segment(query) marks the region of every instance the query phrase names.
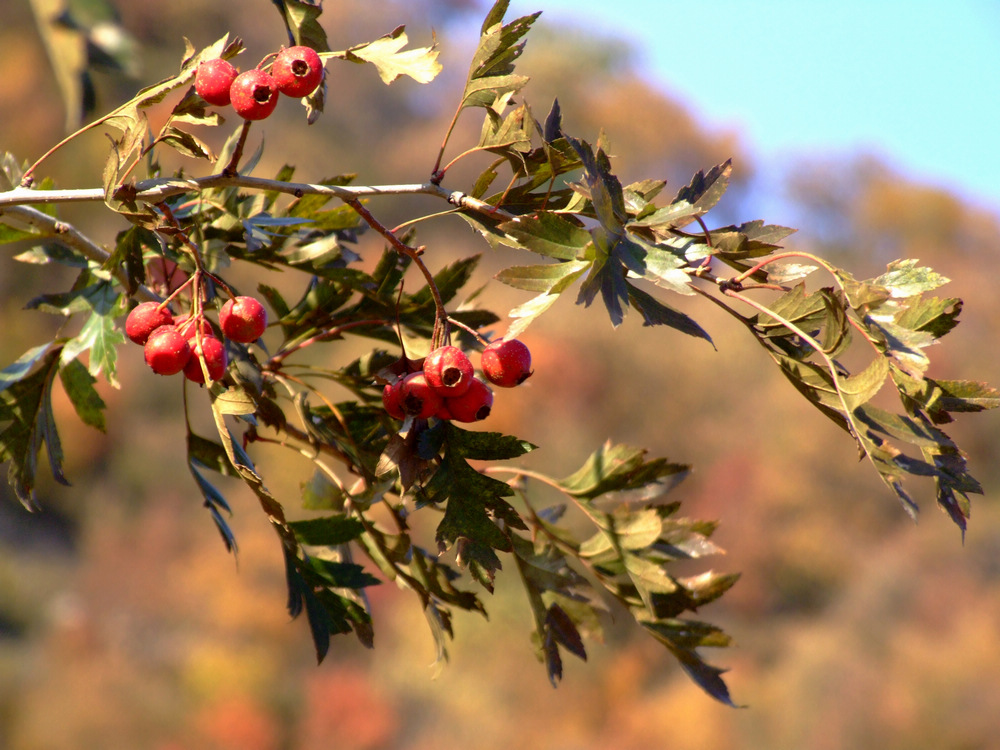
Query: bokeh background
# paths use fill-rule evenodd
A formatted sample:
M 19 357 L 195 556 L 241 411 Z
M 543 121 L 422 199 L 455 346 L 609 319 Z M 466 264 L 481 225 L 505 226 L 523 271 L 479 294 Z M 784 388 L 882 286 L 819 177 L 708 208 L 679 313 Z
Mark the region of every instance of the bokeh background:
M 527 386 L 505 397 L 489 424 L 542 446 L 527 463 L 567 474 L 605 439 L 636 444 L 696 468 L 677 493 L 687 515 L 722 520 L 717 540 L 729 553 L 710 564 L 744 576 L 732 591 L 701 614 L 736 637 L 737 647 L 706 656 L 725 667 L 739 711 L 704 696 L 656 644 L 619 622 L 554 691 L 533 655 L 524 593 L 503 581 L 488 604 L 490 618 L 458 616 L 450 662 L 436 675 L 433 643 L 417 603 L 388 585 L 373 591 L 377 647 L 370 652 L 343 638 L 317 668 L 305 622 L 287 620 L 280 549 L 253 499 L 237 485 L 225 486 L 241 548 L 238 564 L 225 551 L 185 470 L 178 383 L 151 377 L 135 350 L 121 351 L 121 391 L 103 387 L 110 428 L 105 436 L 81 426 L 66 403 L 57 404 L 72 489 L 42 481 L 39 514 L 27 514 L 3 485 L 0 506 L 0 749 L 86 748 L 291 750 L 468 747 L 476 748 L 921 749 L 1000 747 L 1000 465 L 996 460 L 1000 415 L 971 415 L 949 431 L 966 449 L 987 496 L 976 500 L 967 539 L 936 509 L 928 487 L 911 487 L 925 510 L 914 525 L 841 432 L 800 399 L 755 345 L 700 299 L 679 303 L 710 332 L 718 348 L 669 331 L 642 329 L 635 316 L 614 332 L 601 311 L 573 307 L 567 298 L 529 330 L 536 372 Z M 735 183 L 710 223 L 760 219 L 801 228 L 789 245 L 825 255 L 860 278 L 876 275 L 893 259 L 914 256 L 954 280 L 943 292 L 966 299 L 962 325 L 932 351 L 932 377 L 1000 381 L 995 350 L 1000 311 L 992 269 L 1000 255 L 1000 196 L 995 185 L 997 79 L 978 51 L 1000 49 L 1000 24 L 992 3 L 888 4 L 827 17 L 817 4 L 753 4 L 760 12 L 741 23 L 724 9 L 668 12 L 663 3 L 607 4 L 539 0 L 513 3 L 511 15 L 544 10 L 518 68 L 533 78 L 524 95 L 541 117 L 558 94 L 567 131 L 594 141 L 603 127 L 623 181 L 662 176 L 678 189 L 695 171 L 734 157 Z M 416 45 L 438 36 L 445 72 L 427 87 L 403 81 L 384 88 L 371 68 L 331 64 L 328 111 L 310 128 L 290 102 L 268 121 L 261 175 L 295 163 L 304 181 L 355 171 L 368 183 L 423 181 L 430 168 L 463 80 L 485 6 L 473 0 L 343 0 L 327 3 L 322 20 L 335 50 L 372 39 L 405 22 Z M 185 36 L 201 48 L 228 31 L 247 41 L 244 68 L 284 42 L 283 31 L 268 0 L 233 3 L 175 0 L 169 3 L 117 3 L 123 27 L 137 42 L 133 76 L 95 75 L 97 107 L 104 112 L 177 68 Z M 66 114 L 29 2 L 14 0 L 0 7 L 0 148 L 30 161 L 63 135 Z M 50 336 L 56 321 L 22 306 L 53 283 L 52 270 L 17 263 L 0 255 L 3 363 Z M 435 264 L 478 248 L 485 252 L 479 281 L 523 257 L 492 253 L 458 220 L 420 227 Z M 60 187 L 95 186 L 108 144 L 97 132 L 46 164 Z M 309 465 L 260 452 L 271 488 L 293 508 Z M 74 206 L 64 216 L 106 241 L 121 229 L 95 208 Z M 498 312 L 526 298 L 495 283 L 485 293 Z M 387 222 L 412 216 L 412 202 L 374 205 Z M 932 40 L 912 27 L 917 13 L 939 30 Z M 477 137 L 479 115 L 468 114 L 458 136 Z M 483 163 L 448 178 L 456 188 Z

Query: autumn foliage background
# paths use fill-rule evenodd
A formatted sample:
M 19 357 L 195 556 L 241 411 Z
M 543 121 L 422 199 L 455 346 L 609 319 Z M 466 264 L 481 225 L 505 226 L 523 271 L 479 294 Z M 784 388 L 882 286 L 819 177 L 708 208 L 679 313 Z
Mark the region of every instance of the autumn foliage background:
M 705 697 L 655 643 L 622 624 L 553 690 L 532 654 L 524 595 L 499 577 L 488 620 L 460 614 L 450 665 L 433 675 L 433 646 L 418 608 L 388 584 L 372 590 L 377 635 L 374 652 L 340 639 L 318 669 L 304 624 L 287 620 L 282 562 L 266 520 L 238 485 L 229 488 L 241 550 L 237 565 L 220 544 L 185 470 L 177 383 L 148 373 L 137 350 L 121 351 L 121 392 L 103 386 L 109 429 L 104 437 L 70 418 L 60 421 L 72 490 L 41 484 L 42 514 L 28 515 L 12 497 L 0 502 L 0 747 L 33 748 L 429 748 L 442 746 L 545 748 L 946 748 L 994 746 L 1000 669 L 1000 467 L 993 459 L 1000 426 L 994 413 L 953 427 L 987 493 L 975 507 L 965 543 L 925 493 L 922 521 L 915 527 L 847 440 L 797 395 L 732 323 L 695 299 L 684 307 L 708 330 L 719 349 L 670 331 L 642 331 L 634 318 L 614 332 L 601 311 L 561 304 L 529 331 L 536 373 L 513 407 L 496 409 L 489 426 L 543 446 L 526 460 L 566 474 L 607 437 L 696 466 L 678 496 L 688 514 L 722 520 L 715 540 L 730 553 L 713 564 L 744 577 L 709 613 L 739 644 L 712 658 L 727 667 L 734 699 L 750 709 L 731 710 Z M 759 217 L 800 228 L 791 245 L 821 252 L 861 277 L 876 275 L 895 258 L 916 257 L 953 280 L 946 292 L 966 299 L 961 326 L 937 348 L 932 375 L 1000 381 L 994 347 L 1000 307 L 989 270 L 1000 253 L 1000 216 L 930 185 L 912 184 L 872 154 L 816 154 L 783 169 L 785 214 Z M 420 44 L 439 34 L 444 72 L 433 84 L 380 86 L 373 71 L 331 61 L 327 112 L 313 127 L 287 102 L 267 123 L 262 174 L 296 163 L 304 180 L 350 170 L 369 183 L 425 180 L 460 87 L 482 9 L 471 1 L 329 2 L 322 18 L 334 49 L 374 38 L 402 22 Z M 565 121 L 582 134 L 606 130 L 622 181 L 658 175 L 677 188 L 695 172 L 734 156 L 734 184 L 718 212 L 725 217 L 759 218 L 751 181 L 758 170 L 737 132 L 709 131 L 686 108 L 646 82 L 621 44 L 589 30 L 552 27 L 542 18 L 518 67 L 533 78 L 525 96 L 542 113 L 558 94 Z M 254 61 L 284 41 L 277 17 L 263 0 L 248 14 L 240 4 L 177 0 L 170 3 L 118 3 L 125 27 L 141 44 L 136 78 L 97 77 L 98 109 L 107 110 L 175 67 L 186 35 L 200 48 L 228 31 L 243 38 Z M 18 71 L 0 83 L 2 143 L 21 159 L 32 159 L 62 137 L 65 114 L 28 3 L 5 3 L 0 11 L 0 69 Z M 21 308 L 52 279 L 0 255 L 1 359 L 7 363 L 52 333 L 53 319 Z M 506 263 L 458 221 L 421 226 L 420 239 L 437 263 L 482 250 L 481 284 Z M 62 186 L 96 186 L 108 143 L 95 133 L 46 165 Z M 308 466 L 261 452 L 275 494 L 295 497 Z M 114 237 L 105 211 L 67 205 L 65 216 L 97 237 Z M 524 300 L 522 294 L 493 283 L 487 292 L 497 310 Z M 379 203 L 390 225 L 397 208 Z

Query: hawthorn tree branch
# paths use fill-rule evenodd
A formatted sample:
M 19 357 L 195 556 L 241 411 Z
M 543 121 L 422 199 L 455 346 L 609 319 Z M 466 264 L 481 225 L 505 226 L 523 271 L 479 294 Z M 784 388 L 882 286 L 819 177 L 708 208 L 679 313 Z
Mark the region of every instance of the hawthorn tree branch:
M 162 178 L 142 180 L 135 184 L 134 200 L 155 204 L 175 195 L 211 189 L 234 187 L 284 193 L 298 197 L 307 194 L 327 195 L 348 201 L 369 197 L 392 195 L 430 195 L 444 200 L 460 209 L 472 211 L 501 219 L 514 219 L 515 215 L 460 191 L 451 191 L 431 182 L 407 184 L 367 186 L 341 186 L 281 181 L 241 175 L 216 174 L 204 177 L 183 179 L 177 178 Z M 0 207 L 35 204 L 100 201 L 106 199 L 103 188 L 37 190 L 19 187 L 0 193 Z
M 13 224 L 39 231 L 38 239 L 51 239 L 79 252 L 88 259 L 103 266 L 111 255 L 102 247 L 81 232 L 73 225 L 55 218 L 31 206 L 23 205 L 0 205 L 0 223 L 8 223 L 3 220 L 7 218 L 13 219 Z M 162 302 L 164 299 L 144 285 L 140 285 L 134 296 L 142 301 Z M 129 278 L 121 266 L 107 269 L 124 288 L 129 288 Z

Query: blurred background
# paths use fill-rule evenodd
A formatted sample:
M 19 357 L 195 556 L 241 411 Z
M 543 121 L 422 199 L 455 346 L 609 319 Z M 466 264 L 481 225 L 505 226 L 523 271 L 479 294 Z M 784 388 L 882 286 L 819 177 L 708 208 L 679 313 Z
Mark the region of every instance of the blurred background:
M 573 307 L 567 298 L 526 333 L 536 372 L 527 386 L 505 396 L 488 425 L 542 445 L 525 463 L 563 476 L 606 439 L 638 445 L 696 468 L 676 493 L 687 515 L 722 520 L 716 539 L 729 553 L 708 564 L 744 576 L 731 592 L 700 614 L 735 636 L 736 647 L 705 656 L 724 667 L 739 710 L 725 708 L 700 692 L 661 648 L 622 622 L 609 629 L 606 644 L 588 643 L 589 663 L 568 662 L 565 681 L 554 691 L 533 655 L 524 593 L 502 575 L 488 617 L 458 616 L 450 663 L 435 677 L 433 644 L 418 604 L 388 584 L 373 591 L 377 648 L 369 652 L 342 638 L 318 668 L 305 622 L 287 620 L 281 550 L 253 498 L 238 485 L 225 485 L 241 550 L 237 564 L 226 552 L 185 469 L 178 383 L 150 376 L 136 350 L 121 350 L 120 392 L 100 385 L 109 410 L 107 436 L 81 425 L 67 402 L 56 403 L 72 489 L 41 482 L 39 515 L 26 513 L 3 484 L 0 506 L 0 749 L 90 748 L 291 750 L 468 747 L 476 748 L 921 749 L 1000 747 L 996 734 L 1000 703 L 1000 462 L 996 461 L 999 415 L 973 415 L 950 428 L 987 492 L 975 501 L 967 539 L 936 509 L 930 487 L 910 486 L 924 512 L 914 525 L 843 434 L 799 397 L 750 339 L 698 298 L 677 303 L 708 330 L 718 347 L 669 331 L 642 329 L 634 315 L 614 332 L 602 311 Z M 524 95 L 540 119 L 558 94 L 566 131 L 593 141 L 604 128 L 621 181 L 666 177 L 671 194 L 700 170 L 734 157 L 734 184 L 709 224 L 758 219 L 800 228 L 788 245 L 824 255 L 861 278 L 877 275 L 892 259 L 915 256 L 954 281 L 942 291 L 967 301 L 960 326 L 932 351 L 931 377 L 1000 381 L 995 346 L 1000 304 L 990 269 L 1000 252 L 995 54 L 1000 48 L 1000 12 L 992 2 L 859 4 L 735 3 L 691 4 L 517 0 L 507 17 L 543 10 L 518 69 L 533 78 Z M 321 18 L 334 50 L 370 40 L 405 22 L 413 45 L 439 40 L 444 73 L 427 87 L 404 80 L 385 88 L 371 68 L 331 62 L 327 113 L 312 127 L 289 101 L 261 129 L 267 142 L 258 175 L 295 163 L 302 181 L 355 171 L 368 183 L 425 180 L 462 85 L 486 4 L 472 0 L 342 0 L 328 3 Z M 247 68 L 286 40 L 270 1 L 116 3 L 133 45 L 129 75 L 93 73 L 96 112 L 106 111 L 176 70 L 186 36 L 200 49 L 230 31 L 248 44 L 240 63 Z M 32 8 L 52 11 L 58 1 L 0 3 L 0 148 L 30 162 L 63 136 L 67 114 Z M 58 320 L 22 308 L 59 273 L 0 256 L 3 364 L 51 336 Z M 528 257 L 492 252 L 458 219 L 421 225 L 433 264 L 479 249 L 485 253 L 478 281 Z M 53 158 L 43 171 L 63 187 L 96 187 L 108 142 L 97 131 Z M 261 450 L 254 454 L 275 494 L 293 509 L 310 466 Z M 106 242 L 122 228 L 94 207 L 66 206 L 64 216 Z M 527 298 L 494 282 L 485 293 L 488 307 L 501 312 Z M 412 217 L 421 204 L 385 201 L 372 207 L 387 223 Z M 468 112 L 453 143 L 477 139 L 482 119 Z M 486 164 L 472 160 L 445 183 L 459 189 Z M 366 345 L 344 344 L 344 362 Z

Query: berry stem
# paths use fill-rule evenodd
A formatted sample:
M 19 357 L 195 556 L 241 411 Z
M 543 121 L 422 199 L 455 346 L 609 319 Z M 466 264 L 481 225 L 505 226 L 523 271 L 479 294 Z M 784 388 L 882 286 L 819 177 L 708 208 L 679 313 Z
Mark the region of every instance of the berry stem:
M 225 177 L 234 177 L 238 175 L 238 165 L 243 153 L 244 148 L 252 121 L 250 120 L 244 120 L 237 143 L 234 149 L 231 159 L 221 173 Z
M 444 303 L 436 284 L 433 275 L 422 260 L 423 248 L 414 248 L 404 243 L 390 230 L 384 225 L 357 199 L 344 199 L 373 229 L 383 236 L 398 253 L 411 259 L 418 268 L 425 279 L 435 304 L 435 320 L 432 338 L 432 346 L 439 346 L 447 335 L 447 314 Z
M 467 325 L 449 316 L 447 319 L 448 323 L 464 330 L 476 338 L 478 342 L 484 346 L 488 346 L 490 342 L 476 331 Z
M 367 326 L 380 326 L 389 325 L 387 321 L 380 319 L 367 319 L 347 322 L 331 328 L 277 353 L 262 367 L 266 370 L 278 370 L 285 359 L 292 354 L 318 342 L 340 337 L 343 333 L 356 328 Z

